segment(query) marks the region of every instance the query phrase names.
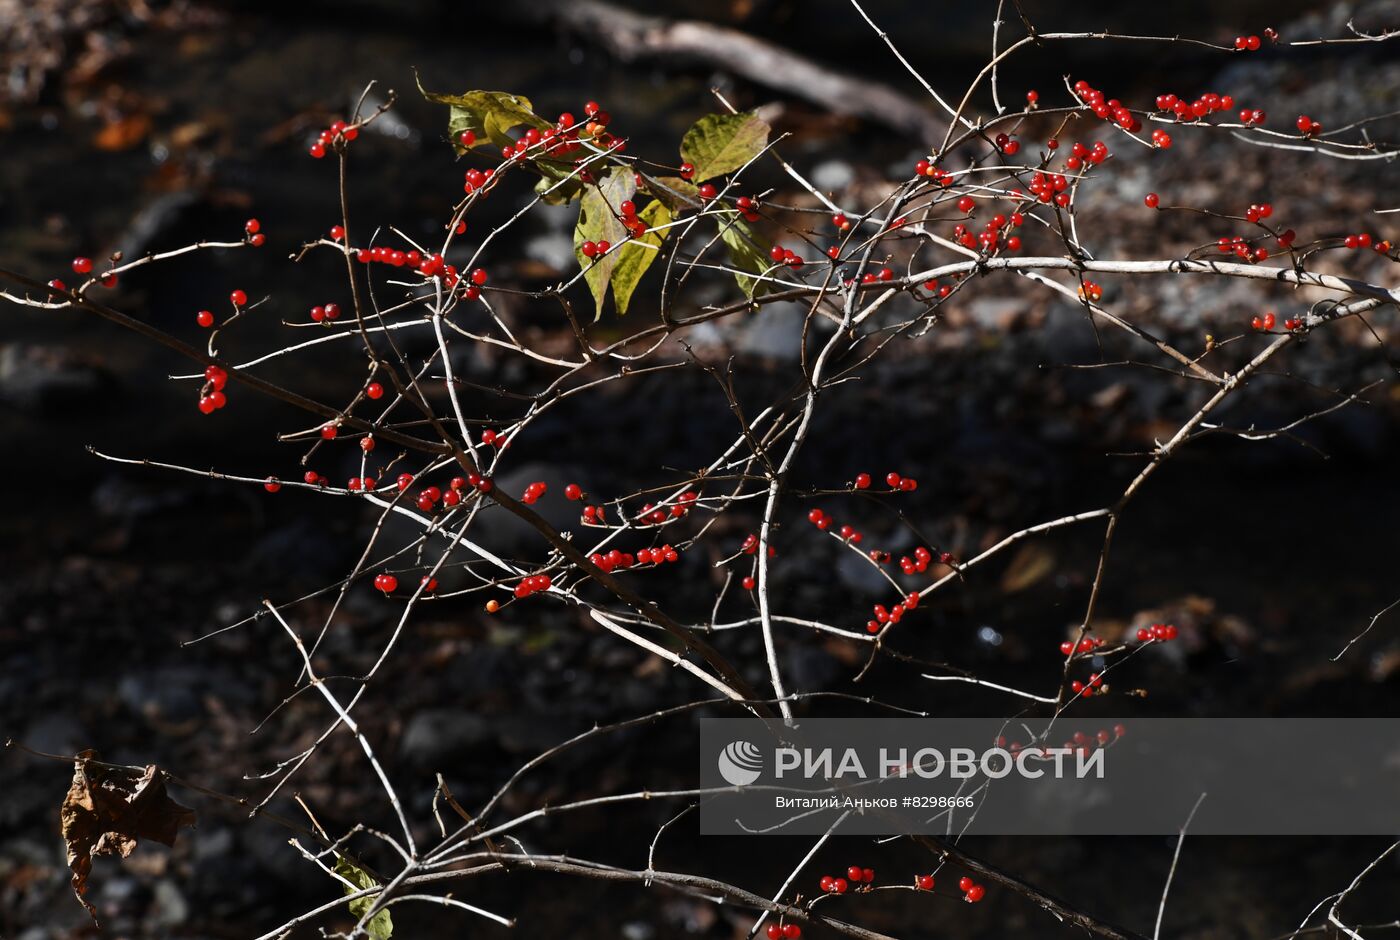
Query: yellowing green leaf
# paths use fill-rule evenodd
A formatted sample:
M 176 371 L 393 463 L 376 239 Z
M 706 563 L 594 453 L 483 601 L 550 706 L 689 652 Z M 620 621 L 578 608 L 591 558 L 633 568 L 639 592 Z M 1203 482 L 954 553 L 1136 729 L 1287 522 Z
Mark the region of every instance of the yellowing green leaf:
M 619 314 L 625 314 L 632 295 L 645 272 L 657 258 L 669 229 L 663 228 L 673 220 L 671 213 L 665 204 L 658 199 L 652 201 L 639 211 L 638 218 L 647 224 L 648 230 L 641 238 L 627 241 L 618 253 L 618 259 L 611 276 L 611 281 L 614 298 Z
M 730 265 L 736 269 L 734 275 L 739 287 L 749 299 L 766 292 L 770 286 L 770 282 L 746 275 L 745 271 L 762 274 L 772 266 L 768 253 L 771 247 L 746 223 L 742 220 L 737 212 L 727 214 L 719 220 L 721 238 L 727 246 Z
M 334 871 L 357 887 L 344 886 L 346 895 L 353 894 L 359 889 L 378 887 L 378 883 L 367 873 L 343 856 L 337 855 Z M 366 923 L 366 930 L 371 940 L 390 940 L 393 930 L 392 918 L 388 909 L 381 909 Z M 357 899 L 349 902 L 349 911 L 358 921 L 373 905 L 375 898 L 371 896 Z
M 626 237 L 626 231 L 617 217 L 620 203 L 631 198 L 635 191 L 635 180 L 633 170 L 623 167 L 613 167 L 594 184 L 586 186 L 580 205 L 580 213 L 574 235 L 574 248 L 581 268 L 586 271 L 585 279 L 595 300 L 595 319 L 600 317 L 611 277 L 622 251 L 612 252 L 600 259 L 590 259 L 583 255 L 581 247 L 584 242 L 606 240 L 612 245 L 619 245 Z
M 420 80 L 419 89 L 427 100 L 450 106 L 449 135 L 454 147 L 460 152 L 464 150 L 459 141 L 461 133 L 470 129 L 477 137 L 477 146 L 488 143 L 503 147 L 515 142 L 506 132 L 515 127 L 526 126 L 543 131 L 552 125 L 534 113 L 532 104 L 528 98 L 505 92 L 477 90 L 458 95 L 431 93 L 423 89 Z
M 685 133 L 680 149 L 682 158 L 695 166 L 694 180 L 701 181 L 730 173 L 746 164 L 759 154 L 766 145 L 770 129 L 769 125 L 751 111 L 735 114 L 711 114 L 700 119 Z

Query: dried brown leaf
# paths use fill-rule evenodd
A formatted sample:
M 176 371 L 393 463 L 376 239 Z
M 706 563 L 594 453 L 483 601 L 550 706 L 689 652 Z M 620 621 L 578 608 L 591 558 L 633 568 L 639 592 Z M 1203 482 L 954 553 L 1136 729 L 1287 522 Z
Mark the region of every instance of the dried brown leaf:
M 173 801 L 166 792 L 164 775 L 155 764 L 139 770 L 96 763 L 94 751 L 83 751 L 75 762 L 73 781 L 61 807 L 62 834 L 67 844 L 72 886 L 75 894 L 96 923 L 96 909 L 84 897 L 93 856 L 108 855 L 129 856 L 141 839 L 153 840 L 172 847 L 179 829 L 194 825 L 196 817 L 193 811 Z
M 1016 553 L 1001 579 L 1001 589 L 1008 593 L 1014 593 L 1030 588 L 1052 573 L 1056 566 L 1056 556 L 1050 549 L 1042 545 L 1032 543 L 1026 545 Z

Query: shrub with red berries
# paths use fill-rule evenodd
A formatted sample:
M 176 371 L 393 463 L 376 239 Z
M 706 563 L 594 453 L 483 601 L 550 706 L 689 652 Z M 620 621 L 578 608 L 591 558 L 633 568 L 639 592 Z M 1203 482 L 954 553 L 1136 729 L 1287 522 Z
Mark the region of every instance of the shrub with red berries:
M 360 933 L 387 938 L 390 908 L 425 899 L 479 915 L 471 877 L 557 874 L 674 888 L 690 902 L 745 909 L 724 931 L 798 940 L 805 930 L 874 936 L 855 923 L 887 896 L 949 910 L 1019 892 L 1064 921 L 1109 937 L 1123 934 L 945 842 L 822 844 L 763 883 L 746 865 L 673 873 L 669 842 L 708 794 L 656 771 L 582 756 L 628 735 L 669 734 L 699 713 L 753 714 L 777 737 L 829 703 L 865 716 L 885 707 L 932 713 L 971 706 L 1064 722 L 1070 750 L 1113 748 L 1125 729 L 1091 715 L 1111 705 L 1130 711 L 1159 688 L 1188 693 L 1195 651 L 1228 645 L 1189 619 L 1149 623 L 1129 609 L 1113 539 L 1157 489 L 1159 470 L 1206 437 L 1252 447 L 1300 439 L 1293 429 L 1357 403 L 1365 386 L 1315 352 L 1337 334 L 1385 346 L 1396 306 L 1394 207 L 1360 187 L 1351 212 L 1319 226 L 1281 179 L 1259 178 L 1217 199 L 1200 179 L 1236 170 L 1201 157 L 1208 141 L 1238 147 L 1240 167 L 1264 152 L 1303 173 L 1332 157 L 1385 173 L 1398 153 L 1369 123 L 1301 99 L 1303 82 L 1204 82 L 1136 89 L 1086 56 L 1022 94 L 1004 60 L 1061 41 L 1182 44 L 1179 37 L 1025 31 L 945 102 L 941 75 L 916 148 L 844 177 L 773 116 L 730 92 L 682 128 L 639 122 L 629 101 L 534 101 L 509 91 L 422 92 L 441 118 L 425 166 L 442 200 L 362 220 L 350 196 L 392 102 L 297 128 L 287 153 L 323 182 L 327 208 L 302 227 L 265 205 L 222 239 L 130 260 L 89 243 L 32 277 L 13 273 L 3 299 L 49 316 L 94 316 L 133 330 L 192 363 L 171 377 L 171 397 L 197 408 L 230 467 L 118 458 L 147 472 L 187 472 L 285 519 L 315 500 L 337 508 L 358 540 L 338 575 L 311 591 L 268 591 L 226 629 L 258 630 L 259 655 L 286 659 L 269 711 L 304 717 L 314 700 L 327 726 L 286 735 L 291 756 L 243 780 L 262 802 L 293 792 L 336 808 L 295 828 L 300 855 L 347 893 L 267 934 L 327 928 L 354 915 Z M 390 694 L 405 649 L 428 647 L 433 669 L 464 676 L 461 709 L 501 697 L 528 712 L 556 688 L 500 669 L 518 687 L 489 689 L 500 649 L 520 653 L 551 682 L 598 691 L 588 723 L 485 736 L 519 768 L 474 767 L 461 795 L 382 745 L 404 723 Z M 190 288 L 169 320 L 121 304 L 128 272 L 207 248 L 272 264 L 269 240 L 336 273 L 304 264 L 288 297 L 248 273 Z M 1133 439 L 1113 456 L 1132 472 L 1099 474 L 1055 508 L 1018 492 L 1076 426 Z M 1295 42 L 1266 27 L 1192 37 L 1191 50 L 1243 66 L 1287 61 Z M 327 795 L 325 770 L 299 792 L 295 777 L 308 762 L 345 774 L 361 758 L 384 806 L 356 827 Z M 227 420 L 259 395 L 276 403 L 278 458 L 243 455 Z M 645 861 L 570 839 L 666 806 Z M 1327 399 L 1288 415 L 1240 406 L 1289 381 Z M 972 390 L 978 369 L 1011 387 L 989 425 Z M 1006 349 L 1035 349 L 1043 387 L 993 362 Z M 1006 492 L 994 492 L 971 454 L 996 446 Z M 547 216 L 554 245 L 519 237 L 521 219 Z M 1016 598 L 1015 616 L 987 618 L 977 607 L 990 594 Z M 1172 292 L 1180 292 L 1188 323 L 1160 315 Z M 1027 429 L 1037 407 L 1056 413 L 1054 428 Z M 1216 532 L 1208 504 L 1190 518 Z M 895 687 L 918 709 L 882 700 Z

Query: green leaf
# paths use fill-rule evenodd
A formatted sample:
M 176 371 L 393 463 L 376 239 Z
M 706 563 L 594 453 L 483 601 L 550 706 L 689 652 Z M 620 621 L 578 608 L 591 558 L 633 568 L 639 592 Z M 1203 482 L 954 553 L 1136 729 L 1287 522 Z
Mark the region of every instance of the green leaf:
M 664 226 L 671 222 L 672 214 L 665 204 L 658 199 L 647 204 L 638 214 L 638 218 L 647 224 L 648 230 L 641 238 L 628 241 L 618 252 L 618 259 L 611 276 L 611 283 L 615 302 L 620 315 L 625 314 L 631 297 L 643 275 L 660 254 L 660 248 L 669 232 Z
M 720 220 L 720 235 L 728 248 L 729 262 L 736 270 L 735 277 L 739 287 L 750 300 L 770 289 L 770 282 L 740 273 L 747 270 L 760 275 L 772 267 L 768 252 L 772 248 L 735 212 Z
M 596 304 L 595 319 L 600 318 L 609 283 L 622 251 L 611 252 L 601 259 L 590 259 L 582 254 L 581 247 L 585 241 L 607 240 L 612 245 L 621 244 L 628 234 L 617 216 L 620 203 L 631 198 L 635 191 L 635 178 L 632 169 L 615 166 L 599 179 L 596 185 L 589 185 L 584 191 L 580 206 L 580 214 L 573 238 L 576 255 Z
M 334 871 L 357 887 L 344 886 L 347 895 L 356 893 L 357 889 L 379 887 L 378 883 L 367 873 L 341 855 L 337 855 Z M 388 909 L 381 909 L 366 923 L 366 930 L 371 940 L 390 940 L 393 930 L 392 918 Z M 364 897 L 349 902 L 349 912 L 358 920 L 368 911 L 375 901 L 375 897 Z
M 419 90 L 428 101 L 450 106 L 449 133 L 453 145 L 460 153 L 466 150 L 459 143 L 461 132 L 469 130 L 476 134 L 478 139 L 474 146 L 490 143 L 501 147 L 514 144 L 507 132 L 513 128 L 524 125 L 543 131 L 552 125 L 534 113 L 532 104 L 528 98 L 504 92 L 477 90 L 458 95 L 447 95 L 427 92 L 419 81 Z
M 766 145 L 770 126 L 751 111 L 735 114 L 711 114 L 700 119 L 685 133 L 680 149 L 682 158 L 695 166 L 694 180 L 701 181 L 730 173 L 746 164 L 759 154 Z

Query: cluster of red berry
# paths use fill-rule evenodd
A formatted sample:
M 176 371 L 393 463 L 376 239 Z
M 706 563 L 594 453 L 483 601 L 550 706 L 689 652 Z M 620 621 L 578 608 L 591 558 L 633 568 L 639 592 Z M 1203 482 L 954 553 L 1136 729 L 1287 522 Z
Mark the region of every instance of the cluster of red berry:
M 610 242 L 606 240 L 600 240 L 596 242 L 592 241 L 584 241 L 580 246 L 580 251 L 586 258 L 593 259 L 605 255 L 611 250 L 612 246 Z
M 936 279 L 931 279 L 923 284 L 924 288 L 932 293 L 939 298 L 946 298 L 951 294 L 953 289 L 951 285 L 943 285 Z M 1011 218 L 1015 219 L 1020 218 L 1020 213 L 1013 213 Z M 955 276 L 955 280 L 960 279 Z
M 455 266 L 447 263 L 441 254 L 424 255 L 416 249 L 404 251 L 383 246 L 355 249 L 355 259 L 362 264 L 378 263 L 398 267 L 406 267 L 415 269 L 423 276 L 429 278 L 440 275 L 447 286 L 454 287 L 459 281 L 459 274 Z M 480 268 L 473 272 L 472 284 L 485 283 L 485 271 Z M 470 292 L 468 299 L 475 299 L 476 294 Z M 478 273 L 482 276 L 481 281 L 475 280 Z
M 979 234 L 975 235 L 964 225 L 960 223 L 953 228 L 953 239 L 971 249 L 979 248 L 985 252 L 993 254 L 1002 248 L 1012 251 L 1018 251 L 1022 246 L 1021 237 L 1009 234 L 1010 230 L 1023 224 L 1024 216 L 1019 212 L 1012 212 L 1009 217 L 999 213 L 989 219 Z M 934 286 L 929 290 L 937 290 L 937 284 L 933 281 Z
M 1130 132 L 1137 132 L 1141 127 L 1141 123 L 1119 99 L 1105 99 L 1103 92 L 1093 87 L 1086 81 L 1081 79 L 1075 82 L 1073 89 L 1076 95 L 1102 120 L 1109 121 Z
M 1309 115 L 1300 115 L 1296 121 L 1296 127 L 1301 134 L 1306 137 L 1315 137 L 1320 135 L 1324 129 L 1322 124 L 1314 120 Z
M 1102 647 L 1105 641 L 1100 637 L 1084 637 L 1076 643 L 1072 640 L 1066 640 L 1059 645 L 1060 652 L 1064 655 L 1083 654 Z
M 1246 221 L 1253 223 L 1257 223 L 1262 219 L 1271 217 L 1273 213 L 1273 206 L 1269 203 L 1263 203 L 1259 204 L 1251 204 L 1248 208 L 1245 215 Z
M 1242 51 L 1256 51 L 1260 49 L 1262 44 L 1260 37 L 1256 35 L 1251 35 L 1247 36 L 1237 36 L 1234 40 L 1234 49 Z
M 655 565 L 678 562 L 681 553 L 669 544 L 655 548 L 639 550 L 635 555 L 614 549 L 605 554 L 594 553 L 589 557 L 595 566 L 610 574 L 615 569 L 627 569 L 637 565 Z
M 72 262 L 72 268 L 75 273 L 86 275 L 93 271 L 93 260 L 86 257 L 75 257 Z M 99 284 L 105 288 L 114 288 L 118 282 L 118 275 L 112 271 L 98 277 Z M 59 290 L 66 290 L 66 285 L 60 280 L 54 279 L 49 282 L 49 286 Z
M 823 893 L 834 894 L 845 894 L 853 885 L 859 890 L 869 890 L 874 881 L 875 874 L 873 869 L 856 866 L 850 866 L 846 871 L 845 877 L 825 875 L 820 878 L 819 887 Z
M 326 129 L 320 133 L 317 140 L 309 149 L 309 153 L 313 158 L 320 159 L 324 157 L 328 147 L 333 147 L 338 144 L 355 140 L 359 132 L 359 125 L 351 125 L 341 120 L 336 120 Z
M 976 883 L 971 877 L 963 876 L 959 881 L 958 886 L 960 891 L 964 892 L 964 900 L 969 903 L 976 903 L 981 901 L 985 896 L 986 891 L 984 886 Z
M 388 573 L 381 573 L 376 575 L 373 582 L 375 588 L 386 594 L 390 594 L 396 590 L 398 586 L 398 579 L 395 575 Z
M 1179 122 L 1191 121 L 1206 117 L 1210 114 L 1232 110 L 1235 105 L 1234 97 L 1228 94 L 1223 95 L 1212 92 L 1200 96 L 1192 102 L 1169 93 L 1158 95 L 1155 102 L 1157 111 L 1171 111 Z
M 1061 746 L 1062 750 L 1086 755 L 1097 747 L 1107 747 L 1114 739 L 1108 730 L 1100 729 L 1095 735 L 1091 736 L 1082 731 L 1077 731 L 1066 741 Z M 1123 725 L 1116 725 L 1116 729 L 1122 729 Z
M 1168 641 L 1175 640 L 1178 635 L 1178 629 L 1175 625 L 1167 624 L 1153 624 L 1148 627 L 1140 628 L 1136 631 L 1137 640 L 1141 643 L 1147 643 L 1159 641 Z
M 658 507 L 649 502 L 644 504 L 642 511 L 635 519 L 641 524 L 659 525 L 670 519 L 677 519 L 685 517 L 689 511 L 689 504 L 694 502 L 697 497 L 697 493 L 689 492 L 682 493 L 677 504 L 668 508 Z M 601 519 L 601 507 L 598 512 Z
M 548 488 L 546 483 L 539 481 L 535 481 L 528 485 L 522 496 L 522 502 L 532 505 L 538 501 L 546 492 Z
M 1096 165 L 1100 164 L 1111 155 L 1104 141 L 1095 141 L 1090 147 L 1080 142 L 1075 142 L 1071 148 L 1071 155 L 1065 160 L 1065 168 L 1070 171 L 1076 172 L 1083 168 L 1085 164 Z
M 867 622 L 866 626 L 867 632 L 873 635 L 878 633 L 883 625 L 898 623 L 907 611 L 917 608 L 921 595 L 916 591 L 910 593 L 899 603 L 888 609 L 882 604 L 875 604 L 873 608 L 874 619 Z
M 994 139 L 994 144 L 999 151 L 1008 156 L 1015 156 L 1020 150 L 1020 142 L 1005 133 L 998 133 Z
M 519 600 L 538 592 L 548 590 L 552 583 L 551 577 L 545 573 L 537 575 L 528 576 L 518 583 L 514 589 L 514 596 Z
M 775 923 L 769 925 L 766 929 L 766 937 L 770 940 L 798 940 L 802 935 L 801 927 L 794 923 L 779 924 Z
M 1216 244 L 1217 250 L 1225 254 L 1233 254 L 1241 260 L 1247 262 L 1257 262 L 1265 260 L 1270 256 L 1267 248 L 1260 246 L 1251 246 L 1243 236 L 1220 237 Z M 1289 237 L 1285 243 L 1283 236 L 1279 236 L 1279 241 L 1286 248 L 1292 244 L 1292 230 L 1286 233 Z
M 227 372 L 219 366 L 209 364 L 204 373 L 206 381 L 198 401 L 198 408 L 200 412 L 206 415 L 224 407 L 227 403 L 226 396 L 223 390 L 228 378 Z
M 1069 183 L 1067 178 L 1062 174 L 1047 174 L 1038 171 L 1033 175 L 1030 185 L 1031 194 L 1040 202 L 1047 204 L 1053 201 L 1060 207 L 1068 207 L 1071 198 L 1068 192 Z
M 1093 696 L 1097 690 L 1100 695 L 1105 691 L 1102 687 L 1102 675 L 1099 673 L 1092 673 L 1087 682 L 1077 680 L 1073 680 L 1070 685 L 1071 692 L 1086 698 Z
M 317 322 L 335 321 L 341 315 L 341 309 L 337 303 L 328 303 L 324 305 L 319 305 L 312 307 L 309 314 L 312 321 Z
M 751 223 L 760 221 L 760 215 L 758 211 L 760 203 L 756 198 L 747 196 L 740 196 L 735 203 L 736 207 L 740 212 L 744 220 Z
M 254 217 L 246 221 L 244 226 L 247 243 L 254 247 L 261 247 L 265 242 L 266 236 L 261 231 L 260 221 Z
M 1098 284 L 1092 281 L 1086 279 L 1082 283 L 1078 290 L 1078 295 L 1082 300 L 1086 300 L 1090 302 L 1097 302 L 1102 299 L 1103 291 L 1102 287 Z
M 1386 253 L 1391 249 L 1391 243 L 1387 240 L 1375 239 L 1368 233 L 1359 233 L 1346 236 L 1343 241 L 1344 247 L 1351 250 L 1370 248 L 1374 249 L 1377 253 Z
M 860 284 L 870 284 L 893 281 L 894 271 L 888 267 L 883 267 L 877 272 L 866 271 L 861 275 Z M 839 253 L 839 246 L 833 245 L 827 252 L 835 259 Z M 855 282 L 853 278 L 847 278 L 844 282 L 846 286 L 853 286 Z
M 774 264 L 782 264 L 795 269 L 802 267 L 804 263 L 804 259 L 791 250 L 775 244 L 770 250 L 769 256 Z
M 922 159 L 916 162 L 914 169 L 915 175 L 929 177 L 937 184 L 944 187 L 951 185 L 954 180 L 953 174 L 934 165 L 927 159 Z

